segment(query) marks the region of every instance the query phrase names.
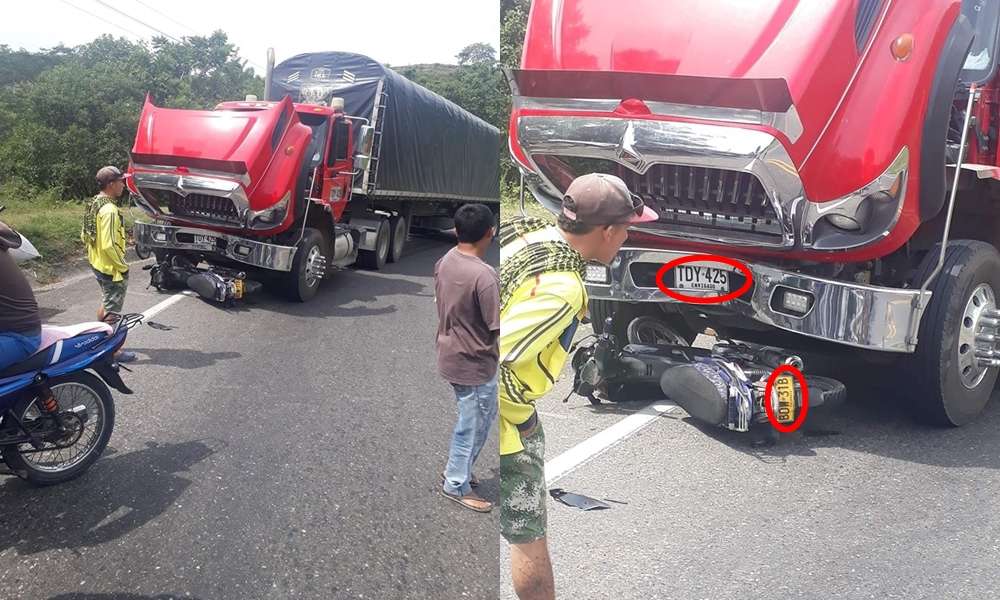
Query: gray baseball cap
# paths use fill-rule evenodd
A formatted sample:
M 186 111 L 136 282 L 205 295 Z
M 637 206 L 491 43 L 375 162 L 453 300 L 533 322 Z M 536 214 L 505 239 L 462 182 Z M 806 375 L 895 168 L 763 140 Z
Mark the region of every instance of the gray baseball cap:
M 123 174 L 121 170 L 114 166 L 106 166 L 97 171 L 95 178 L 99 189 L 103 189 L 114 181 L 127 178 L 130 175 Z
M 594 226 L 638 223 L 656 221 L 659 217 L 657 213 L 645 205 L 641 197 L 630 192 L 624 181 L 616 176 L 597 173 L 591 173 L 579 177 L 571 182 L 564 195 L 562 203 L 562 212 L 565 217 L 572 221 Z

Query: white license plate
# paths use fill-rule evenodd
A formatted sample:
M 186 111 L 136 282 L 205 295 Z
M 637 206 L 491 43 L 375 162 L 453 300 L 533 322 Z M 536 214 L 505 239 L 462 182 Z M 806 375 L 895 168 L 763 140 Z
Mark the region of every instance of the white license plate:
M 674 289 L 681 291 L 712 291 L 725 293 L 729 291 L 729 271 L 713 267 L 689 265 L 679 265 L 674 268 Z
M 214 245 L 215 241 L 215 238 L 211 236 L 201 235 L 194 235 L 194 244 L 201 244 Z

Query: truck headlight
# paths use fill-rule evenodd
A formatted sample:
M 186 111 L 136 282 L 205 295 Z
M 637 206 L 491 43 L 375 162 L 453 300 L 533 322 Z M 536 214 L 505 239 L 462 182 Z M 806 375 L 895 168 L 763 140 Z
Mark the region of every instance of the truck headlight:
M 270 208 L 259 211 L 248 211 L 247 222 L 251 229 L 271 229 L 283 222 L 286 217 L 291 198 L 291 193 L 289 190 L 276 205 Z
M 871 183 L 851 194 L 829 202 L 806 202 L 802 224 L 802 247 L 820 250 L 843 250 L 862 246 L 876 241 L 888 235 L 898 220 L 905 195 L 907 176 L 909 168 L 909 150 L 904 147 L 886 171 Z

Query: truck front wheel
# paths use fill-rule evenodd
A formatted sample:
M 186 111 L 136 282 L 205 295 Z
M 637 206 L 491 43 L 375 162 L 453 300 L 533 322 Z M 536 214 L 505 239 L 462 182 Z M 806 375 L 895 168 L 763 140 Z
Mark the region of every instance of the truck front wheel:
M 325 262 L 330 253 L 325 250 L 325 239 L 317 229 L 311 228 L 306 228 L 296 250 L 291 271 L 286 274 L 282 283 L 285 293 L 293 300 L 304 302 L 311 300 L 317 293 L 322 279 L 325 273 Z
M 917 350 L 907 363 L 910 367 L 905 375 L 914 384 L 912 391 L 918 416 L 927 423 L 943 426 L 962 426 L 974 420 L 986 406 L 998 377 L 998 369 L 984 364 L 976 355 L 993 347 L 992 343 L 977 342 L 977 337 L 995 333 L 996 327 L 991 325 L 992 311 L 997 310 L 1000 287 L 1000 254 L 989 244 L 976 241 L 959 240 L 948 243 L 944 265 L 930 286 L 933 294 L 920 324 Z M 928 255 L 913 286 L 919 287 L 936 265 L 939 249 L 935 248 Z

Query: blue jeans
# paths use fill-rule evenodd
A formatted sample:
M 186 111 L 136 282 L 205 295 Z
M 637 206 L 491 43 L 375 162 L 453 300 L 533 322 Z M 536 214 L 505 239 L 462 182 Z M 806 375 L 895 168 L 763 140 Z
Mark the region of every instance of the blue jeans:
M 444 492 L 453 495 L 465 495 L 471 492 L 470 482 L 473 466 L 488 437 L 491 426 L 496 417 L 498 408 L 498 391 L 496 378 L 486 384 L 475 386 L 453 384 L 457 398 L 458 418 L 453 433 L 443 487 Z
M 0 371 L 26 359 L 36 352 L 41 342 L 40 335 L 25 335 L 12 332 L 0 332 Z

